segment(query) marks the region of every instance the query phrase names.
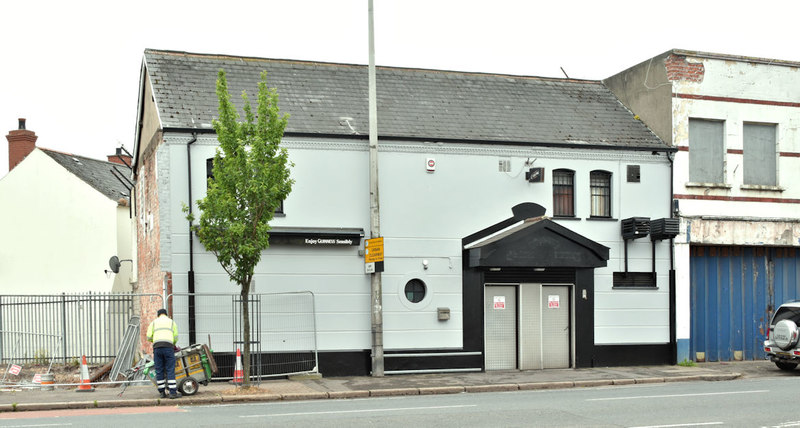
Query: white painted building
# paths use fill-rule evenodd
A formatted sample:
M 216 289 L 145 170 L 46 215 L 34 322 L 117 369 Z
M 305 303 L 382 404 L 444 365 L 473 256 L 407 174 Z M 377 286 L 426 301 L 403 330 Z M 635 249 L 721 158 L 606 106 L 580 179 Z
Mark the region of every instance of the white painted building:
M 677 277 L 677 310 L 676 319 L 678 360 L 730 360 L 763 358 L 762 342 L 773 310 L 785 300 L 800 298 L 800 99 L 800 63 L 680 50 L 672 50 L 644 62 L 604 81 L 609 88 L 663 140 L 676 148 L 673 179 L 674 209 L 681 219 L 681 232 L 675 241 L 675 262 Z
M 640 228 L 652 220 L 671 217 L 669 148 L 619 103 L 602 82 L 378 67 L 378 92 L 381 231 L 386 243 L 383 282 L 383 330 L 387 373 L 421 370 L 477 370 L 664 363 L 672 360 L 670 329 L 670 248 L 668 239 L 628 239 L 627 246 L 621 235 L 622 219 L 640 218 Z M 213 256 L 191 234 L 181 205 L 205 196 L 208 160 L 219 146 L 209 123 L 216 114 L 215 78 L 218 69 L 225 68 L 232 94 L 247 90 L 253 99 L 260 70 L 268 70 L 269 85 L 278 88 L 281 109 L 291 115 L 283 141 L 293 163 L 295 186 L 272 223 L 271 245 L 256 270 L 255 292 L 312 291 L 315 297 L 321 372 L 325 375 L 366 373 L 371 345 L 370 278 L 365 272 L 362 239 L 369 226 L 367 67 L 149 50 L 144 54 L 134 168 L 137 182 L 133 204 L 138 230 L 139 292 L 237 292 Z M 190 313 L 175 318 L 183 330 L 205 339 L 204 317 Z M 215 342 L 215 351 L 232 352 L 232 345 Z M 319 237 L 338 240 L 340 244 L 320 245 Z
M 123 263 L 119 275 L 107 275 L 109 257 L 116 255 L 122 259 L 131 259 L 132 239 L 128 192 L 109 170 L 116 168 L 128 177 L 130 169 L 123 165 L 35 147 L 36 135 L 24 127 L 23 118 L 19 129 L 8 134 L 10 159 L 9 173 L 0 180 L 0 232 L 3 243 L 0 247 L 0 282 L 3 294 L 50 294 L 96 292 L 123 292 L 132 290 L 131 263 Z M 17 146 L 21 142 L 23 149 Z

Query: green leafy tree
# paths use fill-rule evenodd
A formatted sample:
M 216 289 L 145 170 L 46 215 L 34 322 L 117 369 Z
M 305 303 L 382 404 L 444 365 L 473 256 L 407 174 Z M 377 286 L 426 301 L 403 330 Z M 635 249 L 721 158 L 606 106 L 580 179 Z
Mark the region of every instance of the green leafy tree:
M 245 386 L 250 384 L 250 317 L 248 300 L 255 267 L 261 259 L 262 251 L 268 247 L 270 224 L 275 211 L 291 191 L 294 180 L 290 178 L 290 167 L 294 165 L 288 161 L 288 153 L 280 144 L 289 115 L 279 113 L 277 90 L 267 87 L 266 72 L 262 72 L 258 88 L 258 107 L 254 115 L 246 93 L 242 92 L 244 117 L 242 121 L 228 91 L 225 70 L 219 70 L 216 91 L 219 102 L 219 119 L 212 122 L 220 144 L 213 161 L 213 178 L 209 178 L 207 195 L 196 203 L 201 212 L 198 223 L 194 227 L 200 242 L 213 253 L 232 281 L 240 286 L 242 302 L 243 348 L 243 370 Z M 193 222 L 193 217 L 190 213 L 186 218 Z

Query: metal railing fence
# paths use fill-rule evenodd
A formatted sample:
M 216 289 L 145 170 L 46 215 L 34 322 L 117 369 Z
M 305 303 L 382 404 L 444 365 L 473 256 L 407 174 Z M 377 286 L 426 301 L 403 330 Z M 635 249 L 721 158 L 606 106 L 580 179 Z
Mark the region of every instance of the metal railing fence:
M 0 295 L 0 363 L 47 364 L 53 362 L 66 364 L 79 362 L 85 355 L 89 364 L 105 364 L 117 356 L 121 346 L 141 349 L 143 344 L 137 339 L 124 346 L 123 341 L 133 319 L 142 319 L 141 331 L 147 330 L 147 322 L 155 317 L 154 313 L 145 313 L 164 306 L 162 295 L 135 293 L 102 293 L 68 294 L 57 295 Z M 318 368 L 317 332 L 314 295 L 310 292 L 250 294 L 248 303 L 251 329 L 251 375 L 258 379 L 267 377 L 316 372 Z M 195 343 L 206 343 L 214 352 L 220 372 L 215 378 L 230 378 L 234 371 L 236 349 L 243 349 L 242 312 L 243 301 L 238 293 L 176 293 L 168 296 L 166 302 L 179 329 L 179 347 L 189 346 L 190 308 L 193 304 Z
M 96 293 L 74 294 L 63 293 L 59 295 L 0 295 L 0 362 L 37 363 L 53 360 L 64 364 L 77 361 L 86 355 L 88 363 L 104 363 L 115 356 L 124 334 L 129 320 L 134 313 L 134 299 L 143 295 L 128 293 Z

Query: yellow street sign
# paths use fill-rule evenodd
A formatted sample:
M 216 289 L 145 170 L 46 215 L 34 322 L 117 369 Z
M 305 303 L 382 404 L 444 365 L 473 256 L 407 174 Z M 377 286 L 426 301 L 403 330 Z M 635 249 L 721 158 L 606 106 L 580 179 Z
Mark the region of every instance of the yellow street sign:
M 378 238 L 368 239 L 367 238 L 365 248 L 365 263 L 381 262 L 384 261 L 384 240 L 383 236 Z

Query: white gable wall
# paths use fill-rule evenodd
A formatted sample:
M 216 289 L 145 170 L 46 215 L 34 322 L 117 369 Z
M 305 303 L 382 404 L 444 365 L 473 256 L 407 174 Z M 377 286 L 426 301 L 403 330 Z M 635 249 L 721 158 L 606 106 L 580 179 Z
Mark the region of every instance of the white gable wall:
M 0 234 L 4 241 L 0 248 L 0 282 L 3 294 L 47 294 L 83 292 L 110 292 L 115 280 L 113 274 L 109 279 L 103 271 L 108 268 L 108 258 L 118 253 L 117 229 L 118 225 L 118 205 L 66 170 L 40 150 L 35 149 L 25 160 L 0 180 Z

